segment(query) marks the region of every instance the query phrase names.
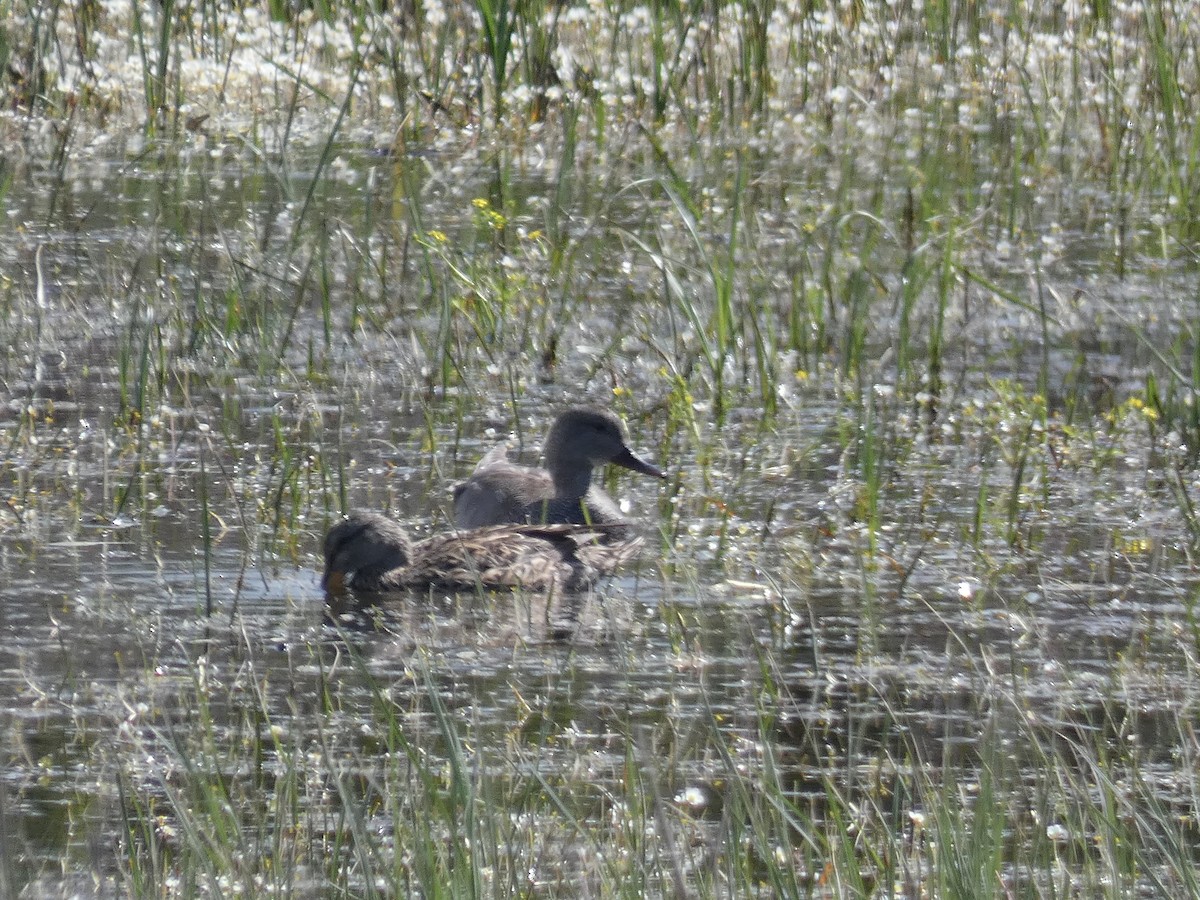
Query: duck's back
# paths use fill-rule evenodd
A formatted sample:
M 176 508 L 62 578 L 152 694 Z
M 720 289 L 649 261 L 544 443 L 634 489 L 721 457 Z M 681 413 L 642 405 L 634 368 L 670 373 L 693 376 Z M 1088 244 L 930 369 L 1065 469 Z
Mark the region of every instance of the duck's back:
M 576 546 L 557 536 L 551 537 L 509 526 L 501 526 L 435 535 L 418 545 L 411 566 L 396 575 L 396 586 L 423 589 L 431 587 L 459 590 L 481 587 L 489 589 L 521 588 L 537 591 L 574 587 L 586 573 L 583 563 L 575 557 Z
M 430 586 L 462 591 L 477 587 L 491 589 L 518 588 L 533 591 L 576 591 L 588 589 L 600 576 L 608 575 L 635 556 L 643 540 L 625 535 L 616 544 L 605 544 L 606 532 L 568 525 L 518 525 L 493 527 L 435 535 L 416 546 L 411 566 L 393 575 L 393 587 L 426 589 Z

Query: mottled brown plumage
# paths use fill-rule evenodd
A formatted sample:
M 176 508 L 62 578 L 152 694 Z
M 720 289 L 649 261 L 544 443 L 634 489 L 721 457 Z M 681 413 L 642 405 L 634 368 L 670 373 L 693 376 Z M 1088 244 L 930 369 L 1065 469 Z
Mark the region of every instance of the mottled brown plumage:
M 357 513 L 331 528 L 324 541 L 325 570 L 321 584 L 333 594 L 347 588 L 362 592 L 425 591 L 434 588 L 453 591 L 520 588 L 531 591 L 581 591 L 635 556 L 643 541 L 623 526 L 537 525 L 505 525 L 443 533 L 415 543 L 396 522 L 376 513 Z

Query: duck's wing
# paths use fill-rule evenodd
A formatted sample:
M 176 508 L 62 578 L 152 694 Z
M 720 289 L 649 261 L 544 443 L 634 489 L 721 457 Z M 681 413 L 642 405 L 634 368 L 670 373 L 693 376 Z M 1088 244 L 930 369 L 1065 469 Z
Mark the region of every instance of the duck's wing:
M 512 505 L 511 500 L 503 489 L 503 484 L 494 484 L 480 475 L 474 475 L 467 480 L 456 485 L 454 489 L 454 520 L 457 528 L 470 529 L 512 521 Z
M 582 564 L 575 558 L 576 546 L 563 536 L 542 534 L 525 526 L 500 525 L 436 535 L 420 543 L 414 550 L 412 562 L 402 573 L 404 584 L 396 587 L 422 588 L 437 587 L 453 590 L 524 588 L 533 591 L 549 591 L 573 582 L 576 569 Z
M 500 457 L 484 468 L 478 468 L 471 477 L 454 488 L 454 518 L 459 529 L 474 529 L 498 524 L 519 523 L 526 521 L 526 509 L 531 505 L 553 497 L 554 487 L 549 475 L 543 470 L 514 465 Z
M 500 442 L 483 456 L 467 479 L 454 485 L 452 489 L 455 525 L 460 528 L 474 528 L 507 522 L 504 494 L 484 474 L 490 469 L 500 470 L 516 468 L 507 459 L 508 442 Z
M 629 522 L 616 523 L 527 525 L 519 528 L 524 534 L 554 544 L 558 553 L 571 562 L 571 581 L 562 583 L 567 590 L 581 590 L 590 587 L 598 578 L 609 575 L 637 556 L 644 542 Z
M 610 533 L 598 537 L 596 541 L 579 547 L 577 555 L 582 562 L 599 577 L 611 574 L 637 557 L 644 543 L 642 536 L 623 536 L 619 533 Z

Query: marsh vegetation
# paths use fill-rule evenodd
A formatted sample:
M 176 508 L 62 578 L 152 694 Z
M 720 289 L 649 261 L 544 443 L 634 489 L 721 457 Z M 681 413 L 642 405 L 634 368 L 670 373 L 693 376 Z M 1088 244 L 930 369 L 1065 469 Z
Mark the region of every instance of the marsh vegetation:
M 1200 12 L 1193 3 L 698 2 L 259 3 L 0 0 L 0 189 L 7 226 L 0 231 L 0 686 L 0 896 L 653 896 L 1060 897 L 1197 896 L 1200 640 L 1197 628 L 1200 118 Z M 529 461 L 557 409 L 583 401 L 620 412 L 639 451 L 670 475 L 661 486 L 608 474 L 647 539 L 638 565 L 579 598 L 438 593 L 370 606 L 327 604 L 318 587 L 321 536 L 348 509 L 387 511 L 420 536 L 447 526 L 451 485 L 503 436 Z

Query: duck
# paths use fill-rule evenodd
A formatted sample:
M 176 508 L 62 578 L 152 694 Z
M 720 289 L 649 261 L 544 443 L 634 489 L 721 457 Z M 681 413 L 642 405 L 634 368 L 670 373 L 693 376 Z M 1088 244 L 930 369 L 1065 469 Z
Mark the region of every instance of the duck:
M 602 489 L 592 483 L 594 468 L 611 463 L 654 478 L 667 478 L 662 470 L 634 454 L 628 446 L 623 422 L 610 411 L 588 407 L 572 407 L 557 415 L 544 444 L 545 468 L 523 466 L 509 461 L 506 444 L 501 443 L 485 455 L 468 478 L 453 488 L 454 520 L 459 529 L 517 523 L 601 525 L 631 525 L 615 503 Z
M 328 594 L 335 595 L 349 590 L 367 593 L 450 591 L 523 589 L 532 592 L 579 592 L 588 589 L 602 576 L 608 575 L 635 556 L 644 540 L 623 526 L 603 526 L 510 524 L 441 533 L 415 543 L 397 522 L 379 513 L 355 512 L 331 528 L 324 539 L 325 567 L 321 583 Z

